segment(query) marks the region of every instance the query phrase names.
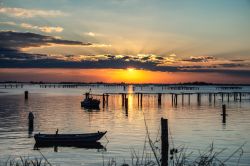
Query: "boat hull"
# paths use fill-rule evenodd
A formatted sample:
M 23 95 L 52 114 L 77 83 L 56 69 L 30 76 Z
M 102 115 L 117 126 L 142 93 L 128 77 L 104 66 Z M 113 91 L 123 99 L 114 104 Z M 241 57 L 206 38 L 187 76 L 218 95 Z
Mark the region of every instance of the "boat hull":
M 81 102 L 81 107 L 83 107 L 89 109 L 99 109 L 100 101 L 95 99 L 92 100 L 88 101 L 90 100 L 85 100 Z
M 105 132 L 97 132 L 97 133 L 79 134 L 35 134 L 34 137 L 37 144 L 63 144 L 67 145 L 74 144 L 84 144 L 97 142 L 99 140 L 107 133 Z

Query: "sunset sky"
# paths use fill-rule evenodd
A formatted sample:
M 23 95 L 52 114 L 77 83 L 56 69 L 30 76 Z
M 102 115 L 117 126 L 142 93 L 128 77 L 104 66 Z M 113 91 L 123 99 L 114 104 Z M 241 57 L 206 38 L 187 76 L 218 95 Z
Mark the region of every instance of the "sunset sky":
M 174 83 L 196 81 L 231 83 L 250 83 L 250 0 L 0 0 L 0 81 L 76 81 L 91 82 L 102 81 L 107 82 L 152 83 Z

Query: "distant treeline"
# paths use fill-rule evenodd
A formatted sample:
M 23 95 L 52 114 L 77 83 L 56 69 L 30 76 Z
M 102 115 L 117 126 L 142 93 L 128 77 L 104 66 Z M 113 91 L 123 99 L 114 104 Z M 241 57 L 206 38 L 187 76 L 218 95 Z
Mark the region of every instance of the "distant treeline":
M 57 84 L 80 85 L 88 85 L 92 84 L 105 85 L 137 85 L 148 86 L 146 85 L 161 86 L 178 85 L 190 85 L 205 86 L 209 85 L 224 86 L 250 86 L 250 84 L 239 84 L 227 83 L 229 84 L 221 83 L 214 83 L 202 82 L 194 81 L 196 82 L 173 83 L 169 84 L 171 83 L 127 83 L 123 82 L 119 83 L 115 83 L 97 82 L 48 82 L 40 81 L 36 82 L 34 81 L 27 82 L 13 81 L 0 81 L 0 84 L 12 83 L 13 84 Z

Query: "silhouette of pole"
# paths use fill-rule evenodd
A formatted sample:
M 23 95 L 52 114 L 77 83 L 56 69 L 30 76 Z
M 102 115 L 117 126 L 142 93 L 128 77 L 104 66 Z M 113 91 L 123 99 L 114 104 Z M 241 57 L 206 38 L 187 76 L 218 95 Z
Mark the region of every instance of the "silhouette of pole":
M 110 95 L 106 94 L 106 103 L 108 107 L 108 100 L 109 96 Z
M 137 98 L 138 102 L 138 106 L 139 106 L 140 98 L 140 94 L 138 92 L 137 96 L 138 94 Z
M 127 117 L 128 115 L 128 98 L 125 98 L 125 110 Z
M 240 97 L 240 103 L 242 100 L 242 93 L 241 92 L 239 93 Z
M 184 103 L 184 94 L 182 92 L 182 106 Z
M 190 106 L 190 92 L 188 95 L 188 100 Z
M 158 105 L 161 105 L 161 98 L 162 94 L 160 93 L 158 93 Z
M 174 97 L 172 93 L 171 95 L 172 103 L 172 107 L 174 102 Z
M 24 92 L 25 96 L 26 101 L 28 98 L 28 91 L 26 91 Z
M 28 119 L 29 121 L 28 126 L 29 124 L 29 129 L 28 129 L 30 133 L 32 133 L 34 128 L 34 116 L 32 112 L 29 112 Z
M 102 97 L 103 97 L 102 103 L 103 101 L 103 109 L 105 106 L 105 94 L 104 93 Z
M 162 154 L 161 159 L 161 166 L 168 166 L 168 155 L 169 147 L 168 132 L 168 119 L 161 118 L 161 156 Z
M 222 106 L 222 115 L 221 113 L 222 117 L 222 122 L 225 123 L 226 123 L 226 115 L 227 117 L 226 110 L 226 105 L 224 103 Z
M 122 106 L 124 106 L 124 94 L 122 92 Z
M 142 102 L 143 94 L 141 93 L 140 104 L 142 108 Z

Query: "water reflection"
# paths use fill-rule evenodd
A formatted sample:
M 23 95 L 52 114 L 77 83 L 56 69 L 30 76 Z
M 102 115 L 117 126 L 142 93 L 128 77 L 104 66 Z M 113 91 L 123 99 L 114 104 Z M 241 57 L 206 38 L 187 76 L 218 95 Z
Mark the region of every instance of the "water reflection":
M 54 150 L 54 152 L 58 152 L 58 148 L 63 147 L 70 147 L 86 149 L 94 149 L 101 150 L 101 149 L 105 151 L 106 151 L 106 147 L 103 146 L 100 142 L 86 143 L 75 143 L 71 142 L 71 143 L 63 142 L 65 143 L 49 143 L 37 144 L 37 142 L 34 146 L 34 150 L 41 150 L 41 148 L 53 148 Z
M 128 108 L 127 113 L 122 103 L 122 98 L 121 94 L 109 96 L 108 105 L 98 110 L 86 110 L 81 108 L 82 94 L 83 89 L 42 89 L 34 88 L 29 90 L 29 97 L 28 101 L 24 101 L 23 90 L 20 93 L 0 94 L 0 149 L 1 155 L 7 156 L 13 153 L 22 155 L 25 154 L 33 154 L 34 138 L 27 138 L 28 122 L 28 114 L 31 110 L 34 114 L 34 133 L 54 133 L 57 128 L 64 133 L 83 133 L 101 131 L 108 131 L 109 144 L 107 146 L 107 152 L 103 153 L 106 158 L 117 157 L 117 160 L 129 160 L 131 156 L 131 147 L 136 150 L 141 150 L 144 144 L 145 134 L 144 115 L 149 127 L 150 134 L 153 138 L 157 136 L 161 117 L 169 118 L 169 123 L 171 136 L 175 145 L 184 145 L 192 151 L 196 152 L 205 148 L 213 142 L 219 150 L 226 148 L 229 150 L 221 156 L 225 157 L 241 145 L 250 138 L 250 111 L 250 104 L 249 100 L 242 100 L 242 102 L 234 101 L 227 102 L 227 112 L 229 116 L 226 124 L 222 123 L 221 110 L 222 102 L 217 95 L 215 103 L 212 98 L 209 102 L 209 96 L 202 95 L 200 105 L 198 105 L 196 95 L 185 96 L 182 103 L 181 95 L 178 96 L 178 105 L 172 105 L 172 100 L 171 95 L 161 95 L 161 104 L 159 105 L 157 95 L 143 95 L 142 102 L 140 105 L 140 99 L 138 94 L 128 94 Z M 68 147 L 54 146 L 39 148 L 44 155 L 54 161 L 60 161 L 60 165 L 76 165 L 77 161 L 85 161 L 87 165 L 97 165 L 102 163 L 102 153 L 97 153 L 95 149 Z M 93 93 L 120 92 L 124 92 L 122 87 L 106 87 L 101 86 L 92 88 Z M 247 143 L 244 147 L 243 164 L 250 164 L 250 145 Z M 132 92 L 141 90 L 140 87 L 132 88 L 129 87 L 125 89 Z M 154 87 L 152 90 L 158 93 L 162 91 Z M 63 151 L 63 153 L 53 153 L 54 147 L 56 151 Z M 97 97 L 102 103 L 102 95 Z M 143 87 L 142 89 L 146 91 L 147 87 Z M 102 138 L 101 143 L 106 141 Z M 236 161 L 230 161 L 232 164 Z M 152 88 L 148 88 L 150 92 Z

